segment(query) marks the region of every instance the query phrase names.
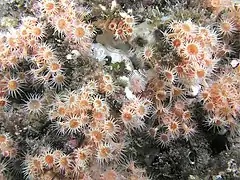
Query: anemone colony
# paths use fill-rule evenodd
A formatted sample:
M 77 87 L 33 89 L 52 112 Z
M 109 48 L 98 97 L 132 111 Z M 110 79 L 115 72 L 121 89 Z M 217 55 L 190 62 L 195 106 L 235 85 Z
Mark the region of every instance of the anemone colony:
M 19 26 L 0 32 L 0 63 L 1 67 L 0 90 L 1 125 L 0 140 L 1 163 L 0 168 L 1 178 L 6 179 L 39 179 L 43 180 L 56 179 L 99 179 L 103 180 L 126 179 L 156 179 L 140 165 L 137 165 L 137 159 L 133 159 L 131 141 L 136 136 L 151 142 L 156 149 L 168 150 L 174 142 L 182 140 L 189 142 L 203 130 L 218 134 L 226 134 L 230 137 L 239 136 L 240 132 L 239 124 L 240 110 L 240 74 L 239 57 L 240 7 L 232 1 L 225 4 L 221 1 L 207 0 L 204 5 L 200 4 L 201 8 L 207 8 L 213 18 L 209 20 L 188 16 L 186 12 L 180 10 L 170 17 L 160 12 L 158 7 L 153 7 L 147 12 L 146 19 L 141 19 L 136 12 L 130 9 L 124 11 L 116 1 L 112 1 L 108 7 L 100 4 L 96 7 L 82 5 L 72 0 L 39 0 L 31 4 L 32 14 L 21 17 Z

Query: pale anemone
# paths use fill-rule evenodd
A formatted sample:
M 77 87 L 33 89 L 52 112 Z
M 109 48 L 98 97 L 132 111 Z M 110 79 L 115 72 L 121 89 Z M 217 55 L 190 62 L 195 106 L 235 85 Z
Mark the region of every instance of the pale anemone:
M 44 106 L 43 105 L 43 99 L 40 95 L 36 94 L 32 94 L 28 96 L 26 102 L 25 100 L 24 109 L 27 111 L 31 114 L 35 114 L 40 115 L 38 114 L 43 113 Z
M 219 32 L 223 35 L 226 36 L 231 36 L 235 31 L 236 33 L 237 28 L 236 30 L 235 24 L 233 19 L 222 19 L 218 27 Z

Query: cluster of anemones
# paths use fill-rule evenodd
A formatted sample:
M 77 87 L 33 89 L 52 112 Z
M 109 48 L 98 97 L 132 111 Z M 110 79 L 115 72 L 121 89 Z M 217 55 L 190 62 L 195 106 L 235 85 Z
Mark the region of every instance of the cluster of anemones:
M 79 90 L 70 92 L 57 94 L 55 100 L 50 108 L 49 117 L 52 123 L 52 129 L 59 135 L 71 136 L 70 142 L 74 136 L 84 138 L 83 142 L 80 146 L 77 142 L 71 147 L 73 151 L 69 154 L 59 150 L 54 150 L 50 148 L 44 148 L 35 155 L 27 155 L 24 164 L 24 175 L 29 178 L 35 178 L 40 177 L 43 179 L 58 177 L 82 179 L 100 177 L 105 180 L 112 179 L 116 179 L 119 177 L 135 177 L 145 177 L 145 171 L 135 167 L 133 164 L 123 167 L 123 172 L 119 172 L 114 167 L 123 163 L 125 155 L 124 156 L 125 144 L 124 140 L 125 135 L 123 123 L 128 130 L 136 128 L 139 124 L 125 123 L 125 118 L 128 118 L 127 107 L 131 107 L 131 113 L 134 112 L 138 122 L 143 122 L 144 118 L 151 114 L 151 104 L 148 100 L 137 98 L 125 104 L 122 113 L 121 120 L 113 118 L 110 111 L 110 107 L 107 102 L 105 97 L 111 96 L 114 92 L 112 87 L 115 87 L 111 74 L 103 73 L 97 76 L 97 81 L 91 80 L 81 88 Z M 111 164 L 111 168 L 107 168 L 109 164 Z M 131 168 L 131 172 L 127 169 Z
M 8 33 L 0 33 L 0 57 L 1 69 L 15 69 L 19 67 L 19 63 L 24 59 L 29 60 L 32 65 L 30 72 L 31 73 L 36 84 L 44 84 L 44 85 L 60 89 L 64 86 L 66 86 L 66 77 L 63 71 L 62 63 L 57 58 L 54 49 L 49 45 L 42 42 L 42 39 L 47 36 L 47 24 L 40 21 L 36 18 L 32 17 L 25 17 L 21 19 L 21 25 L 15 29 L 10 29 Z M 64 0 L 57 2 L 50 0 L 44 0 L 39 2 L 40 4 L 40 10 L 42 15 L 47 17 L 49 23 L 54 27 L 55 31 L 59 35 L 65 35 L 67 39 L 74 44 L 78 44 L 83 53 L 84 52 L 91 47 L 91 40 L 94 33 L 94 28 L 91 24 L 87 24 L 83 19 L 87 14 L 87 10 L 83 9 L 77 13 L 73 1 L 68 1 Z M 21 90 L 16 88 L 10 91 L 16 95 Z M 10 80 L 15 80 L 14 87 L 18 81 L 17 77 L 10 77 Z
M 163 77 L 155 77 L 148 82 L 146 89 L 142 94 L 144 96 L 149 99 L 152 99 L 152 103 L 154 107 L 153 116 L 151 119 L 153 126 L 146 128 L 147 137 L 149 137 L 156 141 L 160 145 L 164 147 L 170 143 L 170 142 L 175 140 L 179 138 L 183 138 L 187 140 L 191 139 L 197 131 L 196 129 L 196 125 L 193 121 L 192 114 L 188 106 L 188 102 L 186 96 L 186 89 L 182 86 L 175 84 L 170 84 L 168 79 Z
M 124 155 L 124 138 L 119 136 L 123 127 L 120 121 L 111 116 L 110 108 L 104 97 L 106 97 L 113 93 L 112 89 L 107 86 L 113 86 L 114 83 L 111 76 L 106 73 L 104 73 L 98 77 L 99 81 L 90 81 L 79 90 L 70 92 L 57 94 L 54 103 L 51 105 L 49 113 L 49 118 L 52 122 L 52 127 L 56 134 L 75 136 L 84 136 L 85 138 L 84 142 L 81 147 L 75 148 L 73 153 L 68 155 L 58 151 L 60 155 L 56 155 L 55 151 L 48 151 L 40 156 L 34 156 L 26 159 L 25 172 L 24 170 L 26 176 L 30 176 L 37 177 L 49 170 L 67 177 L 77 177 L 79 174 L 86 173 L 93 163 L 100 167 L 107 165 L 109 163 L 113 163 L 118 164 L 122 159 Z M 44 168 L 47 164 L 48 169 Z M 103 93 L 102 95 L 98 93 Z
M 111 75 L 107 73 L 103 73 L 105 74 L 101 74 L 98 78 L 98 91 L 101 93 L 106 94 L 104 95 L 109 96 L 111 95 L 115 92 L 117 91 L 117 87 L 114 82 Z
M 133 93 L 132 99 L 124 104 L 121 110 L 121 118 L 126 128 L 130 130 L 137 130 L 139 131 L 145 129 L 148 137 L 152 137 L 156 142 L 162 146 L 166 146 L 173 140 L 180 138 L 184 138 L 187 140 L 191 139 L 196 133 L 196 126 L 192 119 L 192 114 L 188 107 L 187 93 L 190 93 L 185 85 L 180 82 L 176 67 L 157 64 L 155 64 L 155 68 L 151 72 L 135 71 L 129 76 L 129 86 Z M 151 59 L 153 54 L 151 47 L 150 46 L 145 48 L 145 59 Z M 149 127 L 149 121 L 151 121 L 152 126 Z M 148 123 L 144 123 L 146 119 Z
M 49 45 L 42 42 L 42 40 L 47 34 L 47 25 L 36 18 L 32 17 L 25 17 L 21 19 L 21 25 L 15 29 L 10 29 L 8 33 L 0 33 L 0 57 L 1 69 L 5 69 L 9 70 L 18 68 L 23 59 L 27 59 L 32 65 L 30 71 L 35 85 L 42 85 L 53 88 L 60 89 L 67 85 L 67 79 L 63 70 L 63 65 L 57 58 L 54 49 Z M 75 12 L 74 4 L 70 1 L 61 1 L 57 2 L 50 0 L 44 0 L 40 2 L 41 13 L 47 17 L 49 23 L 52 24 L 56 32 L 60 35 L 65 35 L 67 39 L 77 44 L 80 44 L 83 49 L 86 49 L 91 42 L 91 38 L 94 34 L 94 29 L 92 25 L 84 22 L 83 19 L 86 14 L 86 9 L 82 9 L 79 14 Z M 7 94 L 15 97 L 22 92 L 22 82 L 18 76 L 10 74 L 7 72 L 1 80 L 1 91 L 7 91 Z M 3 100 L 4 97 L 0 98 Z
M 221 127 L 229 127 L 231 132 L 239 132 L 238 123 L 236 120 L 239 107 L 239 102 L 237 93 L 238 85 L 236 73 L 229 72 L 228 68 L 226 68 L 226 72 L 219 75 L 219 80 L 213 83 L 210 79 L 210 76 L 214 75 L 218 62 L 224 55 L 232 52 L 230 46 L 224 43 L 225 38 L 230 38 L 237 30 L 234 21 L 231 19 L 221 19 L 217 28 L 217 32 L 205 27 L 200 27 L 191 22 L 190 20 L 182 22 L 172 22 L 169 27 L 171 31 L 168 35 L 170 42 L 182 59 L 182 61 L 176 66 L 176 72 L 179 78 L 179 81 L 183 83 L 185 87 L 193 89 L 192 87 L 201 85 L 203 89 L 200 96 L 203 101 L 205 109 L 209 112 L 209 117 L 206 121 L 209 126 L 221 129 Z M 220 35 L 224 42 L 218 41 Z
M 123 167 L 120 171 L 113 167 L 104 169 L 98 168 L 93 162 L 90 167 L 86 168 L 86 164 L 89 164 L 89 161 L 91 161 L 94 155 L 90 147 L 85 147 L 83 148 L 78 148 L 74 150 L 71 154 L 67 155 L 59 150 L 52 150 L 48 148 L 38 155 L 27 155 L 25 160 L 23 164 L 24 168 L 23 172 L 26 178 L 34 179 L 36 178 L 40 178 L 43 180 L 47 180 L 58 177 L 58 178 L 62 177 L 72 179 L 97 179 L 99 178 L 103 180 L 107 180 L 111 179 L 112 180 L 121 178 L 128 179 L 126 178 L 135 179 L 147 179 L 145 170 L 137 167 L 136 166 L 133 161 L 131 161 L 125 165 Z M 106 154 L 108 151 L 103 147 L 101 154 Z
M 135 20 L 134 16 L 132 16 L 127 14 L 123 16 L 125 17 L 119 18 L 117 18 L 113 19 L 107 23 L 107 30 L 112 32 L 113 35 L 116 40 L 128 41 L 131 37 L 133 33 L 134 29 L 134 25 L 136 24 L 136 20 Z
M 32 65 L 31 69 L 29 73 L 32 76 L 34 84 L 37 87 L 42 85 L 46 87 L 49 87 L 61 90 L 63 87 L 67 86 L 67 78 L 64 72 L 64 70 L 63 65 L 61 61 L 56 58 L 55 52 L 49 45 L 45 44 L 40 44 L 38 48 L 34 54 L 34 57 L 30 60 L 32 61 Z
M 154 109 L 150 100 L 143 98 L 142 98 L 138 97 L 140 98 L 135 98 L 127 102 L 126 101 L 120 111 L 121 113 L 121 119 L 125 126 L 128 130 L 135 130 L 139 131 L 143 129 L 144 129 L 145 125 L 144 120 L 148 117 L 153 113 Z
M 61 175 L 67 178 L 73 177 L 78 178 L 81 173 L 82 169 L 82 167 L 77 165 L 81 164 L 82 166 L 87 163 L 91 155 L 90 151 L 85 148 L 79 148 L 74 151 L 71 155 L 67 155 L 63 152 L 59 150 L 53 150 L 49 148 L 45 148 L 40 154 L 41 155 L 27 155 L 25 160 L 23 164 L 23 172 L 25 177 L 31 179 L 40 178 L 45 180 L 54 178 L 55 177 L 61 176 Z
M 1 65 L 1 69 L 8 69 L 13 68 L 13 69 L 17 68 L 19 63 L 21 62 L 23 58 L 27 58 L 30 54 L 29 53 L 30 49 L 37 46 L 37 42 L 42 36 L 43 38 L 42 26 L 44 25 L 37 23 L 37 19 L 28 17 L 29 18 L 23 18 L 22 21 L 22 25 L 17 29 L 10 29 L 8 33 L 1 33 L 0 36 L 0 47 L 1 51 L 0 54 L 1 59 L 0 61 Z
M 222 18 L 218 24 L 216 30 L 209 27 L 198 26 L 194 23 L 190 19 L 185 21 L 177 21 L 173 20 L 169 25 L 168 28 L 164 34 L 166 39 L 166 42 L 169 43 L 179 56 L 181 60 L 178 64 L 168 64 L 168 66 L 160 65 L 157 64 L 154 55 L 155 48 L 151 44 L 146 45 L 143 49 L 139 54 L 142 59 L 149 62 L 155 66 L 155 69 L 166 82 L 168 85 L 179 83 L 184 84 L 186 89 L 191 89 L 199 87 L 201 85 L 206 87 L 209 79 L 214 73 L 217 67 L 217 63 L 222 59 L 220 58 L 233 52 L 230 46 L 225 41 L 226 38 L 230 38 L 237 30 L 235 26 L 235 20 L 228 18 Z M 220 42 L 220 36 L 223 39 Z
M 169 31 L 168 36 L 170 44 L 174 47 L 181 58 L 181 62 L 177 66 L 176 70 L 182 82 L 190 87 L 193 85 L 200 85 L 207 86 L 207 80 L 212 74 L 216 68 L 216 65 L 219 61 L 221 57 L 227 54 L 232 53 L 230 46 L 223 41 L 222 42 L 219 40 L 220 36 L 224 38 L 228 37 L 229 39 L 237 30 L 234 22 L 232 19 L 224 18 L 219 23 L 217 27 L 217 31 L 209 28 L 210 27 L 202 27 L 195 24 L 190 20 L 182 22 L 174 21 L 169 25 Z
M 240 107 L 240 101 L 239 90 L 240 92 L 239 83 L 239 68 L 235 70 L 231 70 L 231 67 L 226 67 L 223 73 L 219 75 L 219 79 L 211 83 L 208 88 L 205 88 L 201 93 L 200 97 L 203 102 L 204 108 L 208 113 L 208 117 L 206 120 L 206 124 L 210 127 L 214 128 L 218 130 L 222 130 L 224 128 L 229 129 L 232 135 L 240 134 L 240 129 L 238 120 L 240 115 L 239 113 Z
M 221 59 L 217 56 L 220 50 L 219 48 L 220 46 L 218 39 L 218 34 L 214 31 L 207 27 L 200 27 L 195 24 L 190 20 L 182 22 L 174 21 L 169 25 L 169 31 L 168 35 L 169 41 L 172 46 L 177 52 L 181 58 L 182 61 L 178 65 L 175 69 L 183 84 L 188 85 L 189 89 L 193 85 L 200 85 L 198 84 L 206 85 L 206 81 L 213 71 L 217 62 Z M 223 30 L 222 33 L 226 33 Z
M 196 129 L 196 125 L 193 121 L 191 112 L 184 101 L 178 100 L 170 107 L 160 103 L 158 104 L 156 113 L 157 113 L 158 120 L 159 124 L 158 129 L 159 130 L 156 137 L 158 143 L 162 146 L 163 146 L 167 145 L 170 141 L 175 140 L 181 137 L 182 137 L 187 140 L 191 138 L 195 135 L 197 131 Z
M 114 137 L 114 133 L 118 132 L 119 125 L 117 123 L 114 119 L 110 117 L 110 108 L 108 104 L 98 93 L 103 90 L 106 96 L 113 93 L 112 89 L 107 86 L 113 86 L 112 78 L 109 74 L 101 75 L 101 81 L 95 81 L 91 80 L 84 86 L 80 90 L 76 91 L 69 92 L 65 96 L 64 94 L 56 95 L 56 102 L 54 102 L 53 107 L 49 114 L 50 119 L 56 123 L 59 128 L 59 132 L 64 133 L 62 134 L 69 133 L 71 134 L 85 132 L 88 128 L 91 123 L 94 129 L 96 128 L 100 130 L 99 133 L 102 132 L 104 127 L 98 127 L 103 125 L 105 121 L 112 124 L 113 131 L 110 137 Z M 104 133 L 107 133 L 106 129 Z
M 76 8 L 75 4 L 73 1 L 69 0 L 60 0 L 57 2 L 53 0 L 43 0 L 39 2 L 39 7 L 41 15 L 47 18 L 48 21 L 52 26 L 55 30 L 55 33 L 65 37 L 68 40 L 77 45 L 76 47 L 83 52 L 85 52 L 89 50 L 91 46 L 92 40 L 92 36 L 94 36 L 95 32 L 93 25 L 84 21 L 84 18 L 89 14 L 89 10 L 86 8 Z
M 156 116 L 159 122 L 157 127 L 148 128 L 148 136 L 157 138 L 161 145 L 165 145 L 169 143 L 171 139 L 175 139 L 182 136 L 187 140 L 196 133 L 195 125 L 192 121 L 191 114 L 187 108 L 188 96 L 195 96 L 199 94 L 200 88 L 202 84 L 203 90 L 200 96 L 205 108 L 209 112 L 209 117 L 206 121 L 208 126 L 220 129 L 223 127 L 229 128 L 231 133 L 235 134 L 239 134 L 239 125 L 237 121 L 239 106 L 238 83 L 237 79 L 239 78 L 238 68 L 233 72 L 226 72 L 219 75 L 219 79 L 215 83 L 209 79 L 215 72 L 213 71 L 217 68 L 217 64 L 223 55 L 231 52 L 230 46 L 219 41 L 219 36 L 230 38 L 237 30 L 234 23 L 231 19 L 224 19 L 219 22 L 217 29 L 218 33 L 206 27 L 199 27 L 190 20 L 182 22 L 174 21 L 169 25 L 169 31 L 167 37 L 169 42 L 174 48 L 181 58 L 181 62 L 176 66 L 166 66 L 155 64 L 155 71 L 158 76 L 149 81 L 145 92 L 142 92 L 154 101 L 156 112 Z M 152 58 L 152 54 L 149 57 L 146 49 L 144 57 Z
M 53 49 L 47 44 L 41 43 L 41 39 L 46 36 L 45 25 L 43 24 L 35 18 L 31 17 L 22 18 L 22 22 L 20 26 L 16 29 L 12 29 L 9 33 L 5 34 L 1 34 L 1 50 L 2 50 L 0 54 L 1 58 L 1 68 L 5 70 L 2 74 L 1 82 L 1 90 L 2 94 L 9 95 L 15 97 L 23 92 L 23 85 L 26 80 L 25 78 L 26 74 L 19 72 L 15 73 L 11 73 L 11 69 L 16 69 L 18 70 L 20 62 L 24 59 L 28 60 L 31 65 L 29 73 L 32 77 L 34 84 L 43 84 L 47 86 L 52 88 L 61 89 L 65 86 L 67 81 L 65 75 L 63 71 L 62 63 L 58 60 Z M 0 99 L 3 100 L 4 96 Z

